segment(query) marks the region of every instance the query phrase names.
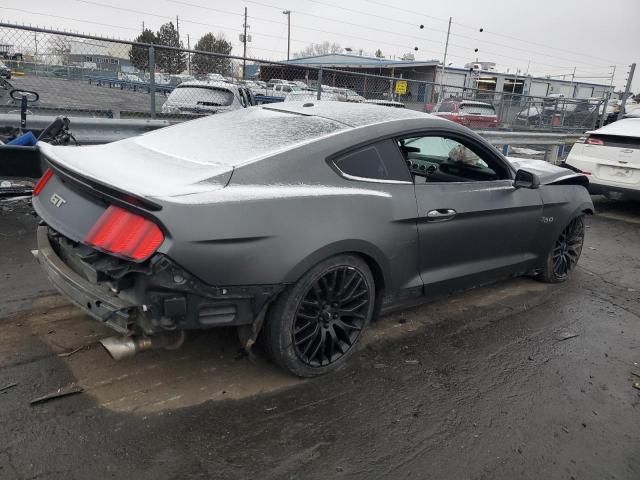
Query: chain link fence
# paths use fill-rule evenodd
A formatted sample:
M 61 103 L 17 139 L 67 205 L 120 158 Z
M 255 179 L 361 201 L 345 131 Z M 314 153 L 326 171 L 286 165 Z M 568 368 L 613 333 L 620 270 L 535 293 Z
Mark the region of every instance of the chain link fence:
M 12 90 L 37 92 L 39 98 L 28 105 L 29 112 L 38 114 L 119 118 L 189 118 L 228 111 L 256 104 L 286 101 L 333 100 L 372 103 L 389 107 L 406 108 L 432 113 L 474 128 L 501 128 L 519 130 L 586 130 L 596 127 L 606 114 L 607 98 L 581 99 L 558 97 L 534 97 L 512 92 L 495 92 L 475 85 L 467 86 L 435 83 L 435 66 L 429 80 L 405 78 L 399 76 L 269 61 L 77 34 L 0 23 L 0 59 L 10 70 L 10 78 L 0 78 L 0 113 L 20 111 L 19 94 L 9 95 Z

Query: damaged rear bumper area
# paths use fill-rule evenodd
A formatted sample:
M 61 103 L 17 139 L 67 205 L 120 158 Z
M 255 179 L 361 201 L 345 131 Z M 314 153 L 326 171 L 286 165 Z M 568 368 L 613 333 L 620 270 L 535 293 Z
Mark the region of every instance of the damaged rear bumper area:
M 37 258 L 52 283 L 66 297 L 90 315 L 118 332 L 126 335 L 139 334 L 150 335 L 168 331 L 204 329 L 219 326 L 251 325 L 258 315 L 285 286 L 279 285 L 214 287 L 205 284 L 163 255 L 157 254 L 146 262 L 137 263 L 117 258 L 71 241 L 46 225 L 40 225 L 37 232 L 38 248 Z

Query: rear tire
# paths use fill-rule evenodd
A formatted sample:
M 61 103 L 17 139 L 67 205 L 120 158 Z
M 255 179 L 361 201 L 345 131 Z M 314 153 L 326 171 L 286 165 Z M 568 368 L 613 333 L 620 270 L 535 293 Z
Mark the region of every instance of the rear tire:
M 539 276 L 540 280 L 547 283 L 560 283 L 565 281 L 579 260 L 583 246 L 584 240 L 584 215 L 580 215 L 572 220 L 565 228 L 555 242 L 553 247 L 547 256 L 544 267 Z
M 300 377 L 312 377 L 325 374 L 342 366 L 353 353 L 362 333 L 370 322 L 375 310 L 375 285 L 373 276 L 365 261 L 355 255 L 339 255 L 319 263 L 305 274 L 295 283 L 282 292 L 270 309 L 264 329 L 264 345 L 271 359 L 282 368 Z

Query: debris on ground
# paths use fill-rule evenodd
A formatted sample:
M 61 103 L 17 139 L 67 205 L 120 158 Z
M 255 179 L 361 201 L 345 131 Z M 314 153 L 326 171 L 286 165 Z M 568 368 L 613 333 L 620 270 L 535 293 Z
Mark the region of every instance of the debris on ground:
M 61 358 L 69 357 L 81 351 L 86 349 L 87 350 L 91 348 L 93 346 L 98 344 L 95 342 L 93 343 L 92 343 L 80 346 L 70 351 L 66 352 L 58 353 L 57 357 L 63 357 Z
M 53 392 L 37 398 L 30 401 L 30 405 L 34 405 L 40 404 L 56 399 L 81 393 L 85 390 L 83 388 L 77 385 L 71 385 L 62 387 Z
M 636 388 L 634 389 L 640 390 L 640 382 L 636 382 L 632 385 L 634 387 L 632 388 Z
M 15 387 L 19 384 L 14 382 L 9 384 L 8 384 L 2 387 L 0 387 L 0 392 L 3 392 Z
M 405 363 L 409 365 L 415 365 L 419 364 L 419 361 L 417 360 L 405 360 Z
M 557 341 L 560 342 L 568 340 L 579 336 L 579 334 L 577 333 L 566 332 L 557 337 Z

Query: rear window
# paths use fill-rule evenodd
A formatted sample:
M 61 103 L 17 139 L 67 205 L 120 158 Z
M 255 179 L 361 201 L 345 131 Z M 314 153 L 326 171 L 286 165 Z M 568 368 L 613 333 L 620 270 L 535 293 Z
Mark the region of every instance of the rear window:
M 622 136 L 611 135 L 595 134 L 591 134 L 588 138 L 593 141 L 598 141 L 602 142 L 602 146 L 622 148 L 640 149 L 640 139 L 638 138 Z M 598 144 L 594 143 L 586 142 L 592 144 Z
M 185 104 L 190 104 L 208 106 L 218 106 L 222 107 L 231 105 L 233 101 L 234 95 L 231 91 L 222 88 L 210 87 L 186 86 L 178 86 L 171 94 L 169 98 L 170 102 Z
M 150 132 L 137 138 L 136 142 L 147 148 L 169 155 L 188 159 L 196 163 L 234 166 L 249 162 L 259 158 L 338 131 L 347 128 L 344 124 L 320 117 L 293 114 L 257 107 L 232 111 L 219 115 L 214 115 Z
M 496 113 L 494 107 L 491 105 L 486 105 L 472 104 L 462 103 L 460 107 L 460 112 L 463 113 L 481 115 L 495 115 Z
M 437 112 L 453 112 L 455 108 L 454 109 L 454 104 L 451 102 L 444 102 L 446 103 L 442 103 L 438 108 Z

